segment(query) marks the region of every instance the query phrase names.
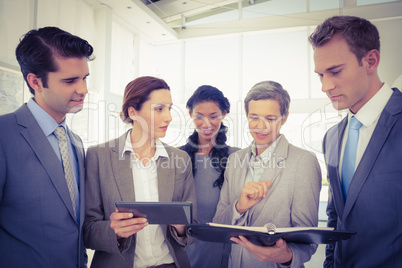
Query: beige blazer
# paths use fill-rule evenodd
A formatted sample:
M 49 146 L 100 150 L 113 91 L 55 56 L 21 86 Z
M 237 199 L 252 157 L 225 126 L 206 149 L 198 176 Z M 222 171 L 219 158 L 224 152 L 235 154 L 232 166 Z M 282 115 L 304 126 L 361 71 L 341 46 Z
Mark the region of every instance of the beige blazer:
M 267 196 L 247 211 L 237 223 L 238 225 L 253 226 L 263 226 L 268 223 L 272 223 L 279 227 L 314 226 L 318 225 L 318 215 L 319 197 L 321 186 L 321 173 L 319 164 L 315 155 L 310 152 L 292 145 L 287 140 L 283 134 L 268 162 L 264 164 L 264 173 L 259 181 L 271 181 Z M 225 172 L 225 178 L 215 216 L 212 221 L 232 225 L 233 211 L 245 182 L 252 149 L 252 145 L 230 155 Z M 239 245 L 233 243 L 228 267 L 250 267 L 257 268 L 278 267 L 277 263 L 263 263 Z M 307 245 L 288 243 L 289 248 L 293 251 L 293 259 L 290 267 L 303 267 L 303 263 L 307 262 L 316 250 L 316 245 Z
M 106 267 L 132 268 L 136 243 L 136 235 L 117 241 L 115 233 L 110 227 L 110 214 L 115 211 L 115 201 L 134 201 L 135 197 L 133 180 L 130 165 L 130 152 L 123 152 L 128 132 L 119 138 L 88 149 L 86 161 L 86 214 L 83 228 L 85 247 L 96 250 L 90 267 Z M 186 152 L 164 144 L 169 157 L 159 157 L 157 161 L 159 201 L 191 201 L 193 205 L 193 215 L 196 215 L 196 198 L 190 158 Z M 175 261 L 177 267 L 190 267 L 185 250 L 186 246 L 195 240 L 191 237 L 178 237 L 172 227 L 161 225 L 171 254 Z

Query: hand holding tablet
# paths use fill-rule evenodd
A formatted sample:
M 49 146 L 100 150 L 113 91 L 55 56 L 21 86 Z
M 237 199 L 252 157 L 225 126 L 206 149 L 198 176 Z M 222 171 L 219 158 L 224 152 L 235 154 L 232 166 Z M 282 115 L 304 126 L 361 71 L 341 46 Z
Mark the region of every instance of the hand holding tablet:
M 119 212 L 127 212 L 132 213 L 134 218 L 146 218 L 149 224 L 183 224 L 187 225 L 192 223 L 192 202 L 115 202 L 116 206 Z
M 118 238 L 126 238 L 140 231 L 149 224 L 146 218 L 133 218 L 133 214 L 130 212 L 124 213 L 118 212 L 117 208 L 116 211 L 111 214 L 110 217 L 110 222 L 111 220 L 110 226 L 114 231 Z

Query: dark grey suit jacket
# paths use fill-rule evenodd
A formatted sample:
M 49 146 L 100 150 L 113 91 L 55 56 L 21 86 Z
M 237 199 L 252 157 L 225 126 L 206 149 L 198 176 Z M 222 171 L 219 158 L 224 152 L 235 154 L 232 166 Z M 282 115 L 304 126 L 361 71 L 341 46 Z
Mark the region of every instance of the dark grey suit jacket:
M 381 114 L 376 127 L 351 182 L 346 203 L 343 202 L 339 173 L 339 159 L 344 131 L 347 124 L 347 117 L 338 124 L 330 129 L 325 136 L 323 145 L 330 186 L 329 200 L 327 209 L 328 219 L 328 226 L 334 227 L 339 230 L 357 231 L 357 234 L 350 239 L 327 245 L 326 260 L 323 267 L 402 267 L 402 93 L 394 88 L 394 92 Z
M 116 267 L 123 268 L 133 268 L 136 234 L 118 243 L 115 233 L 110 226 L 110 214 L 115 211 L 115 201 L 135 201 L 133 178 L 130 163 L 130 153 L 126 152 L 122 158 L 127 132 L 119 138 L 97 146 L 91 147 L 87 150 L 86 173 L 87 190 L 86 195 L 86 218 L 84 224 L 84 235 L 85 245 L 95 251 L 91 267 L 112 268 Z M 196 196 L 190 159 L 187 153 L 183 151 L 164 144 L 169 157 L 158 157 L 157 164 L 159 201 L 191 201 L 193 205 L 193 215 L 196 215 Z M 170 226 L 161 225 L 171 254 L 175 261 L 177 267 L 189 267 L 188 257 L 185 251 L 186 245 L 195 240 L 191 237 L 178 237 Z
M 20 268 L 31 267 L 46 268 L 63 267 L 67 268 L 76 267 L 86 267 L 86 256 L 81 232 L 84 216 L 84 151 L 80 138 L 74 134 L 70 135 L 78 160 L 81 180 L 79 185 L 80 199 L 80 224 L 75 221 L 73 214 L 73 210 L 68 188 L 65 179 L 62 164 L 57 157 L 47 138 L 25 103 L 23 106 L 13 113 L 0 116 L 0 267 Z

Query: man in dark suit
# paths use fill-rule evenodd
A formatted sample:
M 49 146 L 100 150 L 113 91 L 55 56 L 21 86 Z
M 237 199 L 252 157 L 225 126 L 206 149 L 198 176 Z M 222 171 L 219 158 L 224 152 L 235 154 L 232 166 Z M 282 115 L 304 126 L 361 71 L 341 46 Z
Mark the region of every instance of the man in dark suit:
M 322 83 L 322 91 L 326 93 L 331 100 L 334 108 L 338 110 L 348 109 L 348 116 L 326 133 L 323 144 L 325 158 L 327 166 L 330 189 L 327 211 L 328 217 L 328 225 L 339 230 L 357 231 L 357 234 L 350 239 L 327 245 L 325 267 L 402 267 L 402 113 L 402 93 L 396 89 L 392 89 L 380 80 L 377 71 L 380 59 L 380 43 L 378 31 L 374 25 L 362 18 L 347 16 L 337 16 L 328 19 L 317 27 L 309 39 L 314 49 L 315 72 L 319 75 Z
M 46 27 L 36 30 L 31 30 L 22 38 L 16 50 L 16 57 L 33 98 L 13 113 L 0 116 L 0 259 L 1 267 L 10 268 L 23 268 L 86 267 L 87 260 L 81 231 L 84 218 L 84 152 L 81 139 L 69 130 L 65 121 L 66 113 L 74 113 L 80 111 L 87 91 L 86 80 L 89 74 L 88 63 L 94 49 L 87 41 L 55 27 Z M 61 130 L 60 136 L 56 137 L 55 129 Z

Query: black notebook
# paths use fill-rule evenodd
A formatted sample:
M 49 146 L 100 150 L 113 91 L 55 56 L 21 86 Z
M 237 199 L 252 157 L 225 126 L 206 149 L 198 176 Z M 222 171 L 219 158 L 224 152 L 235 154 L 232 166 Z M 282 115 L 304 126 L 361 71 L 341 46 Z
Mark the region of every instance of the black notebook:
M 277 228 L 272 224 L 268 224 L 263 227 L 256 227 L 240 226 L 209 223 L 205 224 L 193 224 L 187 227 L 187 231 L 189 235 L 195 237 L 200 240 L 214 242 L 234 243 L 229 239 L 232 237 L 244 236 L 251 242 L 257 245 L 264 246 L 271 246 L 278 240 L 281 238 L 288 242 L 307 244 L 327 244 L 336 241 L 350 238 L 355 232 L 333 230 L 333 228 L 325 227 L 299 227 Z
M 119 212 L 129 212 L 133 213 L 134 217 L 140 217 L 147 218 L 149 224 L 192 224 L 192 202 L 116 202 L 115 204 Z

